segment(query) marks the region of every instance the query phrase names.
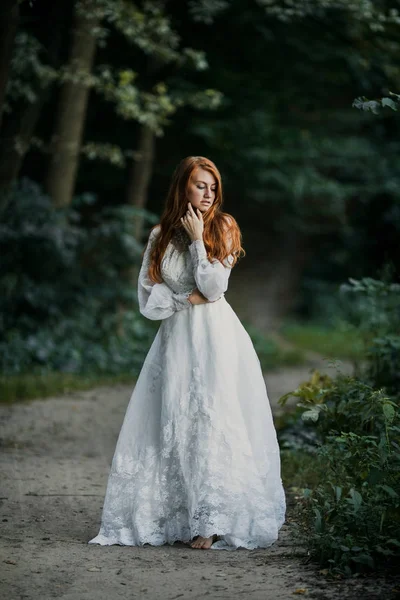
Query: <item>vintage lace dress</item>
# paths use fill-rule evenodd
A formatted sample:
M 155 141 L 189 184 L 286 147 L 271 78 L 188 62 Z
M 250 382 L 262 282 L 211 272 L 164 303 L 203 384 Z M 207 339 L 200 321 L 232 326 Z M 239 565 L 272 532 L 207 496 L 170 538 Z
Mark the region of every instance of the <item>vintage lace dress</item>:
M 209 262 L 203 240 L 196 240 L 180 251 L 171 240 L 162 260 L 162 283 L 153 283 L 148 277 L 150 248 L 159 231 L 159 225 L 151 231 L 139 276 L 138 289 L 140 312 L 147 318 L 162 321 L 142 368 L 127 408 L 110 469 L 99 534 L 87 543 L 133 545 L 173 543 L 178 540 L 187 542 L 197 535 L 207 537 L 216 533 L 222 538 L 213 544 L 212 549 L 224 549 L 268 547 L 276 540 L 285 516 L 285 497 L 280 474 L 280 455 L 268 398 L 259 360 L 249 336 L 224 295 L 231 271 L 229 258 L 223 263 L 217 260 Z M 187 297 L 195 286 L 212 302 L 192 306 Z

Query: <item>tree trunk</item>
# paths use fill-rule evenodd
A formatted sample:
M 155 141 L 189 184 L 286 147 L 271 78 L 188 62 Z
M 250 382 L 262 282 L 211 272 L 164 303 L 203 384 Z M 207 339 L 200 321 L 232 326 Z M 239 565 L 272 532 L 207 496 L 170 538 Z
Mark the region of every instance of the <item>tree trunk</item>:
M 0 11 L 0 127 L 1 127 L 5 96 L 13 47 L 19 19 L 19 7 L 18 0 L 2 0 Z
M 51 144 L 51 158 L 46 183 L 46 187 L 56 207 L 66 207 L 71 203 L 76 180 L 80 151 L 89 95 L 89 84 L 81 79 L 91 74 L 96 48 L 96 38 L 94 34 L 94 29 L 99 23 L 100 19 L 92 9 L 95 3 L 91 0 L 86 0 L 82 3 L 86 9 L 84 14 L 76 14 L 72 35 L 70 53 L 67 68 L 70 73 L 79 72 L 79 82 L 67 81 L 61 86 L 58 110 L 54 132 Z
M 127 189 L 126 202 L 129 205 L 142 210 L 146 207 L 148 199 L 148 190 L 153 170 L 153 165 L 155 153 L 155 136 L 152 130 L 145 126 L 141 126 L 139 137 L 139 144 L 131 167 Z M 135 215 L 132 225 L 133 234 L 136 240 L 140 243 L 142 237 L 144 218 L 140 215 Z M 130 269 L 128 274 L 129 280 L 135 284 L 138 276 L 139 269 L 139 265 L 135 265 Z
M 146 126 L 141 126 L 138 148 L 130 170 L 129 180 L 127 186 L 126 201 L 128 205 L 141 209 L 146 208 L 148 197 L 148 189 L 152 174 L 155 149 L 155 137 L 153 132 Z M 133 233 L 136 240 L 140 241 L 142 236 L 143 226 L 143 217 L 137 215 L 134 220 L 133 229 Z
M 0 211 L 5 207 L 9 199 L 11 190 L 18 176 L 26 154 L 30 147 L 32 137 L 35 131 L 42 110 L 52 91 L 52 87 L 39 80 L 34 91 L 36 99 L 32 102 L 20 101 L 13 106 L 12 112 L 4 119 L 0 139 Z M 54 69 L 59 69 L 61 65 L 61 51 L 63 43 L 63 31 L 68 8 L 67 4 L 68 0 L 60 0 L 48 10 L 46 22 L 46 33 L 44 37 L 44 45 L 47 49 L 47 56 L 50 64 Z
M 126 197 L 127 204 L 136 208 L 143 209 L 146 207 L 148 198 L 148 189 L 152 175 L 155 150 L 155 135 L 147 126 L 141 126 L 139 137 L 139 141 L 138 148 L 131 166 L 127 188 Z M 137 264 L 121 272 L 121 277 L 136 287 L 140 266 Z M 143 217 L 140 215 L 135 215 L 132 224 L 132 231 L 135 238 L 139 243 L 141 241 L 143 229 Z M 124 303 L 119 302 L 117 309 L 118 316 L 117 333 L 120 337 L 124 334 L 122 322 L 126 307 Z
M 43 91 L 36 101 L 25 106 L 21 113 L 5 122 L 0 140 L 0 211 L 2 211 L 8 204 L 13 185 L 16 180 L 24 159 L 26 153 L 29 148 L 31 139 L 43 105 Z

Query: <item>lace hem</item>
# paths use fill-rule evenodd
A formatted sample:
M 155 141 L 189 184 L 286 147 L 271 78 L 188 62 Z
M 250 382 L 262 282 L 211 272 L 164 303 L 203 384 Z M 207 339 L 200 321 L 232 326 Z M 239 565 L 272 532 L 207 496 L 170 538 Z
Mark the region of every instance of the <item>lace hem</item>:
M 173 523 L 169 523 L 164 532 L 159 530 L 143 533 L 139 536 L 132 528 L 122 527 L 113 529 L 102 526 L 97 536 L 88 541 L 88 544 L 111 545 L 143 546 L 147 544 L 154 546 L 160 546 L 166 544 L 172 545 L 177 542 L 188 543 L 196 536 L 209 537 L 216 534 L 221 538 L 210 547 L 214 549 L 224 549 L 231 550 L 242 548 L 250 550 L 258 548 L 268 548 L 278 540 L 278 532 L 284 521 L 283 515 L 280 521 L 271 523 L 269 531 L 262 534 L 241 537 L 227 533 L 227 528 L 223 522 L 224 515 L 219 514 L 220 524 L 212 524 L 193 522 L 192 526 Z M 263 531 L 261 525 L 252 521 L 252 527 L 258 531 Z M 227 522 L 231 519 L 226 517 Z

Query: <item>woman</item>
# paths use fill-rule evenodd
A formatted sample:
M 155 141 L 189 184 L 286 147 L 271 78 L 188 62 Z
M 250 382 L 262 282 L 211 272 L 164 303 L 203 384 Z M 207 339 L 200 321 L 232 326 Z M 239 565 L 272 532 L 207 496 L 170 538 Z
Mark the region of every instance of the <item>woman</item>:
M 133 545 L 174 543 L 179 540 L 195 548 L 225 549 L 267 547 L 276 540 L 285 515 L 285 497 L 280 476 L 279 449 L 260 363 L 249 336 L 225 297 L 231 270 L 244 251 L 241 245 L 241 234 L 235 219 L 222 211 L 222 192 L 221 177 L 214 163 L 203 157 L 188 157 L 182 161 L 175 171 L 160 224 L 151 230 L 138 280 L 139 311 L 147 318 L 162 321 L 145 361 L 128 405 L 111 466 L 99 534 L 88 543 Z

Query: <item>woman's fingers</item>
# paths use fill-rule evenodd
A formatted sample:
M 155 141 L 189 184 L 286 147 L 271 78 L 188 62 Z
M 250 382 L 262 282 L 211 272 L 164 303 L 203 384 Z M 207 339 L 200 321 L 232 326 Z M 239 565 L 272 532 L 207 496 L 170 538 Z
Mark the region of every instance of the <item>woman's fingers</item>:
M 188 206 L 189 208 L 185 214 L 185 218 L 191 218 L 195 217 L 199 219 L 201 221 L 203 221 L 203 216 L 199 208 L 196 208 L 196 212 L 194 209 L 191 203 L 189 201 Z
M 188 203 L 188 209 L 184 216 L 180 218 L 181 222 L 188 234 L 192 237 L 192 235 L 201 235 L 203 230 L 204 224 L 203 217 L 201 212 L 197 207 L 197 215 L 192 205 L 189 201 Z
M 188 209 L 189 216 L 194 217 L 200 218 L 199 217 L 199 213 L 202 217 L 200 209 L 198 208 L 196 209 L 196 213 L 191 203 L 189 201 L 189 211 Z

